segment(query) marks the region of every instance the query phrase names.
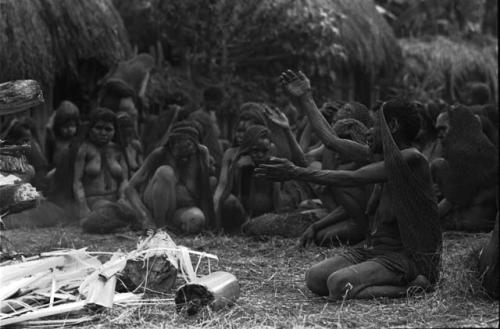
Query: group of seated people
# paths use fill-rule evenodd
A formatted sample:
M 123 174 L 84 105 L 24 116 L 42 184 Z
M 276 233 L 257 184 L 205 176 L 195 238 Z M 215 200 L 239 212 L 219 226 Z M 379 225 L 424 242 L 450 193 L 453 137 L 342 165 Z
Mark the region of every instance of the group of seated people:
M 302 244 L 334 245 L 345 244 L 353 247 L 312 267 L 306 275 L 306 284 L 313 292 L 333 299 L 404 295 L 410 285 L 428 289 L 438 280 L 443 230 L 460 230 L 474 232 L 488 232 L 498 225 L 497 194 L 497 164 L 498 109 L 490 103 L 483 84 L 472 85 L 469 103 L 451 106 L 442 102 L 424 104 L 399 100 L 378 103 L 371 109 L 357 102 L 327 102 L 319 110 L 312 97 L 310 82 L 304 74 L 288 71 L 281 75 L 281 86 L 288 95 L 294 112 L 293 116 L 270 104 L 249 101 L 239 107 L 230 136 L 221 136 L 220 123 L 224 118 L 216 117 L 223 91 L 213 86 L 204 91 L 204 107 L 181 118 L 175 113 L 161 130 L 163 137 L 152 146 L 143 144 L 138 131 L 140 126 L 130 101 L 118 102 L 117 108 L 97 107 L 83 124 L 77 107 L 69 101 L 62 101 L 47 126 L 46 155 L 42 151 L 29 120 L 18 120 L 9 126 L 4 139 L 11 143 L 31 143 L 33 152 L 29 160 L 35 169 L 34 176 L 50 200 L 66 208 L 71 204 L 84 231 L 103 233 L 125 228 L 146 229 L 163 227 L 175 233 L 195 234 L 208 229 L 236 233 L 248 219 L 265 214 L 299 209 L 307 203 L 326 209 L 328 214 L 310 225 L 300 238 Z

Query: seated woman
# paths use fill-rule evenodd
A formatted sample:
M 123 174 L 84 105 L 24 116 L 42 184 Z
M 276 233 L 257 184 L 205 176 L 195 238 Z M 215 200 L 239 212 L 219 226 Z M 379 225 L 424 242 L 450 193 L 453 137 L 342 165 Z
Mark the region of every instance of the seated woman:
M 482 132 L 480 122 L 466 106 L 459 106 L 438 115 L 436 126 L 443 149 L 443 157 L 434 160 L 431 165 L 433 178 L 444 198 L 439 202 L 439 209 L 443 230 L 462 230 L 472 232 L 487 232 L 492 230 L 495 221 L 496 209 L 495 197 L 497 188 L 498 160 L 498 152 L 496 148 Z
M 74 164 L 73 189 L 81 225 L 86 232 L 105 233 L 130 225 L 134 228 L 140 228 L 140 223 L 137 222 L 132 210 L 123 201 L 117 202 L 123 197 L 124 189 L 127 183 L 127 168 L 124 156 L 121 151 L 121 147 L 113 141 L 116 130 L 116 116 L 111 110 L 104 108 L 97 108 L 90 113 L 89 129 L 83 142 L 77 147 Z
M 8 127 L 3 131 L 0 139 L 5 139 L 5 145 L 29 145 L 30 149 L 26 156 L 27 163 L 31 166 L 33 170 L 30 170 L 30 175 L 26 177 L 23 177 L 26 182 L 30 182 L 36 189 L 44 192 L 48 189 L 46 177 L 48 167 L 48 163 L 40 145 L 38 135 L 33 120 L 28 117 L 23 117 L 19 119 L 15 118 L 8 123 Z
M 143 162 L 143 149 L 142 144 L 137 135 L 134 127 L 134 123 L 130 115 L 125 112 L 117 112 L 117 124 L 119 132 L 119 136 L 120 144 L 123 149 L 123 153 L 125 156 L 125 161 L 127 165 L 127 177 L 129 178 L 139 169 Z
M 245 209 L 246 217 L 252 218 L 268 212 L 293 208 L 313 192 L 307 184 L 285 184 L 269 185 L 250 177 L 256 164 L 266 160 L 272 154 L 278 153 L 278 147 L 274 144 L 273 135 L 265 125 L 252 125 L 258 122 L 262 122 L 266 124 L 270 122 L 281 131 L 281 136 L 285 138 L 282 142 L 286 144 L 291 154 L 291 161 L 301 166 L 306 166 L 305 158 L 294 136 L 287 118 L 280 110 L 256 103 L 248 103 L 243 106 L 235 134 L 237 141 L 243 133 L 241 145 L 227 151 L 217 190 L 214 198 L 218 212 L 218 220 L 225 218 L 230 214 L 242 214 L 241 207 Z M 260 156 L 252 156 L 251 148 L 260 149 L 264 154 Z M 271 194 L 271 198 L 264 189 L 276 189 Z M 255 203 L 246 201 L 256 198 L 263 200 Z M 238 224 L 232 225 L 238 227 L 242 221 L 238 216 Z M 259 187 L 254 191 L 253 186 Z M 274 201 L 271 206 L 270 201 Z
M 270 139 L 271 133 L 267 127 L 260 125 L 252 125 L 244 132 L 238 151 L 233 160 L 232 164 L 228 169 L 228 185 L 225 191 L 223 191 L 219 202 L 224 202 L 232 190 L 236 199 L 234 202 L 241 203 L 246 215 L 251 218 L 259 215 L 277 210 L 280 206 L 280 188 L 279 183 L 274 183 L 261 179 L 255 179 L 253 176 L 253 170 L 261 163 L 265 163 L 270 157 L 275 148 Z
M 216 172 L 219 173 L 221 165 L 223 153 L 222 150 L 222 146 L 219 140 L 220 135 L 220 131 L 218 125 L 212 118 L 209 112 L 203 110 L 199 110 L 192 113 L 188 116 L 188 120 L 192 120 L 198 122 L 201 127 L 200 135 L 201 143 L 207 147 L 211 156 L 215 162 Z
M 324 205 L 330 212 L 327 216 L 312 224 L 304 233 L 301 238 L 301 245 L 306 246 L 310 241 L 314 241 L 318 245 L 325 245 L 342 243 L 345 244 L 354 244 L 359 242 L 364 239 L 367 230 L 368 220 L 365 215 L 365 211 L 371 191 L 371 185 L 359 187 L 342 187 L 326 186 L 323 192 L 320 196 Z M 335 123 L 333 130 L 339 138 L 351 140 L 361 144 L 366 145 L 366 136 L 368 129 L 360 122 L 354 119 L 341 119 Z M 322 169 L 353 170 L 358 169 L 360 165 L 341 155 L 330 150 L 325 150 L 323 153 Z
M 69 149 L 71 143 L 76 136 L 79 124 L 79 110 L 71 101 L 62 101 L 55 113 L 52 121 L 47 125 L 46 148 L 46 152 L 50 167 L 53 169 L 61 159 L 64 152 Z
M 242 159 L 235 161 L 236 156 L 238 155 L 243 137 L 246 131 L 250 126 L 257 125 L 266 126 L 266 118 L 261 110 L 261 107 L 256 103 L 244 103 L 240 108 L 238 117 L 236 119 L 233 135 L 234 137 L 232 147 L 228 148 L 224 153 L 221 164 L 221 170 L 214 196 L 214 204 L 217 226 L 226 230 L 231 231 L 239 229 L 246 219 L 245 211 L 239 200 L 235 195 L 237 192 L 237 182 L 229 182 L 230 170 L 234 170 L 234 166 L 239 167 L 243 167 L 248 160 Z M 231 189 L 228 184 L 232 187 Z
M 368 165 L 354 171 L 344 170 L 314 170 L 306 168 L 300 168 L 283 159 L 273 159 L 270 164 L 260 166 L 256 170 L 257 176 L 279 181 L 291 179 L 310 181 L 315 183 L 339 186 L 357 186 L 376 183 L 379 187 L 373 192 L 378 195 L 372 196 L 374 213 L 370 220 L 370 231 L 364 246 L 348 248 L 342 253 L 313 266 L 306 274 L 306 285 L 316 294 L 329 296 L 333 300 L 348 298 L 394 297 L 406 295 L 409 286 L 414 285 L 425 288 L 438 280 L 442 238 L 440 229 L 436 202 L 433 197 L 432 182 L 428 163 L 423 155 L 411 145 L 419 130 L 419 123 L 417 111 L 413 105 L 401 102 L 394 101 L 383 104 L 378 111 L 374 127 L 370 131 L 369 146 L 355 146 L 344 143 L 353 155 L 358 154 L 358 158 L 372 159 Z M 296 74 L 290 70 L 280 76 L 287 91 L 302 104 L 311 122 L 321 119 L 321 115 L 314 104 L 309 81 L 302 73 Z M 375 161 L 376 157 L 383 161 Z
M 129 202 L 138 212 L 148 227 L 166 227 L 177 232 L 192 234 L 198 233 L 214 223 L 214 214 L 209 179 L 209 153 L 207 148 L 200 144 L 200 137 L 198 131 L 191 122 L 184 121 L 175 124 L 165 145 L 154 150 L 146 159 L 142 166 L 132 177 L 125 191 L 126 196 Z

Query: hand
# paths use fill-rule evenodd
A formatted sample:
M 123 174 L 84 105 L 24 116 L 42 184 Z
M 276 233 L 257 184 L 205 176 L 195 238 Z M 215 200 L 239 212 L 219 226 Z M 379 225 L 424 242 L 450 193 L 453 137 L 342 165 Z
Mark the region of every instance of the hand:
M 294 98 L 299 98 L 311 92 L 311 87 L 309 79 L 300 71 L 296 73 L 291 70 L 287 70 L 280 75 L 280 81 L 284 90 L 291 96 L 296 97 Z
M 260 164 L 255 170 L 255 176 L 259 178 L 265 178 L 274 181 L 286 181 L 294 178 L 296 166 L 292 162 L 287 159 L 272 157 L 268 164 Z
M 264 104 L 263 105 L 264 109 L 264 113 L 267 117 L 270 120 L 274 123 L 281 128 L 286 129 L 290 129 L 290 126 L 289 121 L 287 117 L 280 109 L 276 108 L 272 108 Z
M 304 248 L 311 244 L 314 240 L 316 232 L 314 225 L 315 224 L 311 224 L 304 232 L 301 236 L 300 238 L 300 242 L 299 246 L 303 248 Z

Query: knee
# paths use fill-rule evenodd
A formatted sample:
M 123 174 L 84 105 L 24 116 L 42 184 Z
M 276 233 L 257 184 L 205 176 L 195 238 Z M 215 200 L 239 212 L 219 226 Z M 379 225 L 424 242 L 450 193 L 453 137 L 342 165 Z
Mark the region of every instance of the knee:
M 231 194 L 224 202 L 224 208 L 227 209 L 237 209 L 241 207 L 241 204 L 238 198 L 235 196 Z
M 164 166 L 161 166 L 155 171 L 154 178 L 169 182 L 171 182 L 175 181 L 176 177 L 174 169 L 170 166 L 166 165 L 162 165 Z
M 346 274 L 342 271 L 338 271 L 333 273 L 328 277 L 327 281 L 327 285 L 329 293 L 330 298 L 335 299 L 341 299 L 345 295 L 346 291 L 347 291 L 353 288 Z
M 326 288 L 325 276 L 320 266 L 314 265 L 306 272 L 305 277 L 306 285 L 308 289 L 314 293 L 319 295 L 324 296 L 328 295 L 328 292 Z
M 182 232 L 189 234 L 197 234 L 203 231 L 206 225 L 206 218 L 203 212 L 199 208 L 195 207 L 190 207 L 192 208 L 178 210 L 174 216 L 174 222 L 176 226 L 180 228 Z

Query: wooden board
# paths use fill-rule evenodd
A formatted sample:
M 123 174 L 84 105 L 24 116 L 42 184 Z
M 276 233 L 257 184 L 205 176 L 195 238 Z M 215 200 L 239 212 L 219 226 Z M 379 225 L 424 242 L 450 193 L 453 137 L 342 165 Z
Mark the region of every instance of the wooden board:
M 40 86 L 38 82 L 34 80 L 19 80 L 15 81 L 11 81 L 3 83 L 0 83 L 0 116 L 14 114 L 27 110 L 44 102 L 43 94 Z

